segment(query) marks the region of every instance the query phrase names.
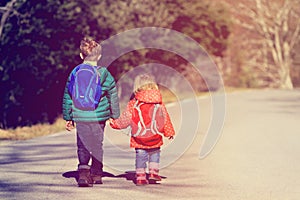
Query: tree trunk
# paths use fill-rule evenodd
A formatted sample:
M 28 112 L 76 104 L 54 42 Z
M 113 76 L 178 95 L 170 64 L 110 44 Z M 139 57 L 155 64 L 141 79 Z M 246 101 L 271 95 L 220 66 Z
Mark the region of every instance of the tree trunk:
M 280 87 L 282 89 L 287 89 L 292 90 L 293 89 L 293 85 L 290 77 L 289 75 L 284 81 Z
M 289 90 L 293 89 L 293 85 L 292 80 L 290 75 L 290 71 L 288 67 L 285 67 L 286 70 L 284 72 L 281 77 L 281 83 L 279 87 L 279 88 L 284 89 L 291 89 Z

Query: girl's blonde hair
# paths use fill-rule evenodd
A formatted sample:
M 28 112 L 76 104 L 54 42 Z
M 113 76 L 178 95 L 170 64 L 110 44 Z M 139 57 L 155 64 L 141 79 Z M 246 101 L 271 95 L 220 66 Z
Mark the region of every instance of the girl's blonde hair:
M 149 90 L 158 89 L 158 85 L 156 84 L 155 79 L 152 75 L 146 74 L 142 74 L 137 76 L 134 81 L 134 93 L 136 93 L 143 90 Z
M 102 52 L 102 48 L 101 45 L 92 39 L 86 37 L 82 39 L 80 45 L 81 54 L 84 60 L 93 61 L 98 61 L 99 57 L 100 57 Z

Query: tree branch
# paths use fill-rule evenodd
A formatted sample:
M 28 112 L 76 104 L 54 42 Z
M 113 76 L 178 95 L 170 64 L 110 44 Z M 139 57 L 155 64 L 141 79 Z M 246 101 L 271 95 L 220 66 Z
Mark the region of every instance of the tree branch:
M 3 12 L 2 17 L 1 15 L 0 28 L 0 39 L 2 38 L 2 34 L 4 29 L 5 24 L 11 13 L 12 11 L 13 13 L 13 6 L 16 2 L 18 0 L 13 0 L 9 2 L 8 2 L 5 7 L 1 7 L 1 12 Z

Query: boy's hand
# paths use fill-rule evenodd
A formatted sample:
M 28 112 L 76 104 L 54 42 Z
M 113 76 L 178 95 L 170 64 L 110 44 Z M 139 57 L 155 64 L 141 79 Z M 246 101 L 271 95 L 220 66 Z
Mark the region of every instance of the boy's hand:
M 113 119 L 111 117 L 110 119 L 106 120 L 106 125 L 110 125 L 111 124 Z
M 115 125 L 114 124 L 114 122 L 112 118 L 111 117 L 108 121 L 111 126 Z
M 65 127 L 67 131 L 70 131 L 75 128 L 74 123 L 74 121 L 66 121 L 66 126 Z

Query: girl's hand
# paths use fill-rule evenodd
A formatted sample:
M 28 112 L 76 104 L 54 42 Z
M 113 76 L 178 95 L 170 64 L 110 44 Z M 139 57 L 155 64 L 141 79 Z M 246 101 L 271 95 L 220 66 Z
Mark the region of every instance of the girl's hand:
M 175 138 L 173 136 L 169 136 L 168 139 L 171 140 Z

